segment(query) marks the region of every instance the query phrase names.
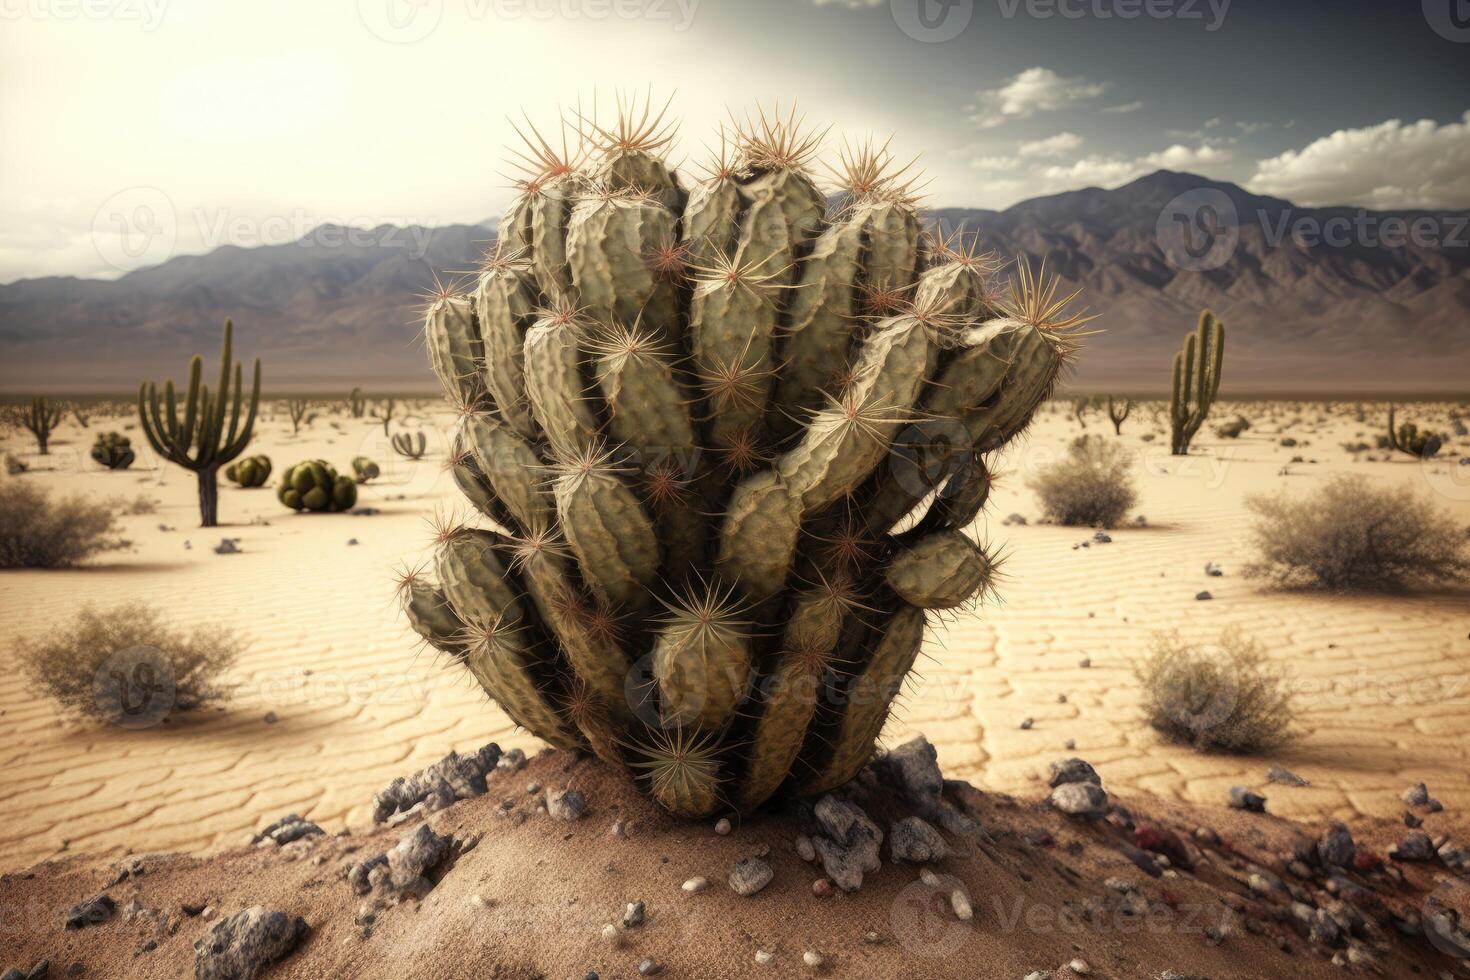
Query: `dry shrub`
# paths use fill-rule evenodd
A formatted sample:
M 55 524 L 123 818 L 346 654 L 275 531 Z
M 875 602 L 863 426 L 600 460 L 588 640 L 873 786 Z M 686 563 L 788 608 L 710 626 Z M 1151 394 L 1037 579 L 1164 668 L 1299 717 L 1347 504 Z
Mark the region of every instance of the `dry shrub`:
M 105 609 L 85 605 L 69 628 L 19 641 L 21 666 L 34 692 L 51 698 L 73 713 L 134 728 L 159 722 L 171 712 L 193 710 L 225 700 L 231 691 L 220 679 L 231 668 L 247 643 L 224 626 L 202 626 L 187 635 L 163 622 L 159 610 L 137 601 Z
M 0 484 L 0 568 L 54 568 L 71 566 L 96 553 L 123 548 L 129 543 L 114 536 L 117 529 L 113 511 L 105 504 L 89 502 L 79 496 L 52 500 L 44 490 L 27 482 L 12 479 Z
M 1072 441 L 1067 458 L 1044 466 L 1027 484 L 1036 493 L 1046 518 L 1061 524 L 1112 527 L 1119 523 L 1136 502 L 1137 495 L 1130 469 L 1130 453 L 1118 443 L 1096 436 L 1084 436 Z
M 1248 497 L 1245 504 L 1257 516 L 1251 531 L 1262 560 L 1246 567 L 1246 574 L 1270 579 L 1281 585 L 1346 590 L 1400 591 L 1414 585 L 1457 582 L 1470 576 L 1470 557 L 1464 532 L 1450 518 L 1407 487 L 1380 488 L 1361 477 L 1340 475 L 1308 496 L 1293 500 L 1284 493 Z
M 1252 753 L 1273 748 L 1293 738 L 1291 694 L 1283 674 L 1269 661 L 1262 646 L 1233 627 L 1222 633 L 1215 649 L 1201 649 L 1185 641 L 1177 632 L 1156 634 L 1150 654 L 1134 668 L 1143 692 L 1143 708 L 1147 722 L 1167 740 L 1207 752 Z

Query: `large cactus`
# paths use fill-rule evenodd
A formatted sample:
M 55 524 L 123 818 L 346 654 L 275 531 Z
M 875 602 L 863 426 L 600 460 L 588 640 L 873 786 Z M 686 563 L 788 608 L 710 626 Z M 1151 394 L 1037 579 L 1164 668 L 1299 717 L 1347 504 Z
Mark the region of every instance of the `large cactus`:
M 36 439 L 39 455 L 49 455 L 49 440 L 51 432 L 62 421 L 64 410 L 62 405 L 53 405 L 44 397 L 39 396 L 32 399 L 29 405 L 10 409 L 7 413 L 7 421 L 14 425 L 28 429 Z
M 1218 393 L 1224 353 L 1224 326 L 1209 309 L 1201 313 L 1197 329 L 1187 337 L 1184 348 L 1174 359 L 1170 408 L 1171 430 L 1171 451 L 1173 455 L 1187 455 L 1191 441 L 1203 424 Z
M 181 419 L 172 380 L 167 383 L 162 401 L 155 383 L 143 382 L 138 397 L 139 422 L 152 449 L 163 458 L 197 474 L 201 527 L 217 527 L 218 507 L 217 476 L 219 469 L 239 456 L 250 442 L 259 402 L 261 369 L 259 359 L 255 359 L 249 406 L 241 423 L 244 394 L 241 364 L 235 362 L 231 382 L 232 322 L 227 319 L 224 326 L 220 379 L 214 395 L 201 381 L 202 359 L 196 354 L 191 363 L 189 385 Z
M 689 817 L 757 806 L 783 787 L 809 795 L 843 784 L 870 758 L 894 700 L 917 657 L 930 612 L 964 605 L 990 586 L 993 560 L 963 532 L 985 502 L 989 483 L 982 458 L 1023 430 L 1063 369 L 1080 321 L 1050 281 L 1021 265 L 1005 300 L 992 287 L 993 262 L 955 240 L 930 241 L 885 146 L 852 149 L 839 169 L 841 204 L 831 210 L 807 166 L 817 145 L 794 117 L 762 116 L 744 124 L 708 177 L 690 188 L 659 155 L 668 133 L 657 113 L 624 113 L 615 128 L 576 127 L 590 142 L 561 149 L 533 135 L 532 169 L 501 227 L 501 240 L 467 296 L 445 288 L 430 298 L 425 327 L 433 366 L 462 417 L 449 463 L 456 481 L 493 530 L 443 527 L 435 563 L 440 584 L 409 572 L 401 588 L 409 620 L 426 642 L 458 659 L 513 720 L 555 746 L 582 748 L 630 770 L 664 808 Z
M 1387 434 L 1386 439 L 1380 439 L 1381 446 L 1421 459 L 1429 459 L 1436 455 L 1443 444 L 1443 437 L 1428 430 L 1421 431 L 1415 422 L 1406 422 L 1399 426 L 1395 427 L 1395 407 L 1391 404 L 1388 411 Z

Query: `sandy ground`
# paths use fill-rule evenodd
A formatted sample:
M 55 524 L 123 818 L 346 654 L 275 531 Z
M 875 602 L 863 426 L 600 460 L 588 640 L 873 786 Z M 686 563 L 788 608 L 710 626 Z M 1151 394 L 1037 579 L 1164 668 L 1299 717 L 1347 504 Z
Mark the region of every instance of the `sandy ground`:
M 10 433 L 4 447 L 34 467 L 23 479 L 66 493 L 156 500 L 156 513 L 121 518 L 134 547 L 74 571 L 0 571 L 0 868 L 16 868 L 68 852 L 206 851 L 236 844 L 282 813 L 296 810 L 330 830 L 365 823 L 372 793 L 396 775 L 494 738 L 504 746 L 535 747 L 460 674 L 417 648 L 393 601 L 392 568 L 428 557 L 426 517 L 462 505 L 451 479 L 441 472 L 447 414 L 394 422 L 430 434 L 431 456 L 414 464 L 394 456 L 378 423 L 326 415 L 294 437 L 283 409 L 258 428 L 253 448 L 283 465 L 319 456 L 345 470 L 356 454 L 375 458 L 386 472 L 360 495 L 371 515 L 295 515 L 278 505 L 272 489 L 221 488 L 221 529 L 198 529 L 193 474 L 157 464 L 144 446 L 131 472 L 104 472 L 86 458 L 94 432 L 130 423 L 95 418 L 87 431 L 68 418 L 46 458 L 32 455 L 28 433 Z M 1161 430 L 1145 405 L 1124 426 L 1123 440 L 1135 450 L 1143 527 L 1114 530 L 1112 543 L 1074 550 L 1090 531 L 1036 525 L 1040 515 L 1024 476 L 1059 453 L 1078 429 L 1068 406 L 1055 405 L 1008 458 L 980 537 L 1008 552 L 1002 603 L 965 615 L 937 638 L 889 739 L 922 730 L 937 746 L 945 770 L 992 790 L 1037 796 L 1045 768 L 1070 738 L 1115 791 L 1218 805 L 1234 783 L 1265 790 L 1272 813 L 1300 817 L 1397 817 L 1404 786 L 1423 779 L 1453 813 L 1470 806 L 1470 592 L 1381 598 L 1275 592 L 1246 579 L 1246 494 L 1281 487 L 1304 493 L 1339 471 L 1416 486 L 1470 526 L 1470 467 L 1455 467 L 1464 439 L 1447 462 L 1354 462 L 1338 443 L 1376 433 L 1342 405 L 1324 425 L 1314 404 L 1287 408 L 1279 417 L 1307 445 L 1283 449 L 1273 423 L 1260 423 L 1239 441 L 1200 436 L 1195 457 L 1175 459 L 1143 433 Z M 135 597 L 157 603 L 180 625 L 224 622 L 252 638 L 233 679 L 240 685 L 231 707 L 136 732 L 76 723 L 27 691 L 13 661 L 15 638 L 63 624 L 85 602 L 110 603 Z M 1163 744 L 1139 719 L 1131 665 L 1161 628 L 1208 641 L 1230 624 L 1261 640 L 1295 679 L 1302 737 L 1283 750 L 1250 759 L 1203 755 Z M 1264 773 L 1277 764 L 1311 780 L 1310 788 L 1267 786 Z M 212 552 L 222 536 L 240 538 L 241 555 Z M 1107 419 L 1093 413 L 1088 432 L 1112 431 Z M 1013 511 L 1030 519 L 1029 526 L 1001 526 Z M 1220 562 L 1224 577 L 1205 577 L 1206 561 Z

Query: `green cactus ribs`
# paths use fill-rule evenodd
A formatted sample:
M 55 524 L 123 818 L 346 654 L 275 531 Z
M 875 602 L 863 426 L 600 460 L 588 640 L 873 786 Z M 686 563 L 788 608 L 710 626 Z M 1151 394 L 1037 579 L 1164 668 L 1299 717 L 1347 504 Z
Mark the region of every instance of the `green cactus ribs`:
M 968 530 L 989 495 L 988 457 L 1023 431 L 1069 361 L 1085 320 L 1053 278 L 1021 262 L 1003 289 L 995 256 L 976 251 L 973 236 L 924 232 L 913 194 L 916 176 L 883 142 L 845 145 L 822 181 L 814 170 L 824 139 L 792 111 L 762 112 L 731 122 L 702 177 L 677 172 L 665 157 L 674 135 L 663 110 L 637 99 L 621 101 L 615 121 L 578 114 L 549 137 L 527 125 L 519 194 L 502 221 L 500 241 L 465 292 L 441 283 L 427 299 L 424 326 L 431 365 L 459 414 L 446 465 L 484 527 L 457 519 L 440 522 L 433 569 L 404 573 L 400 592 L 408 620 L 425 642 L 460 664 L 513 720 L 554 745 L 581 748 L 630 771 L 665 809 L 687 817 L 758 806 L 778 793 L 816 794 L 849 780 L 871 757 L 932 620 L 974 603 L 994 586 L 996 562 Z M 323 464 L 308 464 L 289 492 L 328 498 L 333 481 Z
M 1184 348 L 1174 358 L 1170 407 L 1171 435 L 1171 454 L 1187 456 L 1192 440 L 1206 419 L 1218 393 L 1224 356 L 1224 326 L 1210 310 L 1201 313 L 1197 330 L 1187 336 Z
M 255 455 L 234 462 L 225 469 L 226 478 L 243 488 L 257 488 L 263 486 L 268 482 L 272 469 L 272 463 L 269 457 L 264 455 Z
M 321 460 L 308 460 L 287 468 L 278 487 L 277 496 L 281 503 L 295 511 L 326 512 L 340 512 L 350 510 L 357 502 L 357 488 L 353 478 L 339 475 L 333 467 Z

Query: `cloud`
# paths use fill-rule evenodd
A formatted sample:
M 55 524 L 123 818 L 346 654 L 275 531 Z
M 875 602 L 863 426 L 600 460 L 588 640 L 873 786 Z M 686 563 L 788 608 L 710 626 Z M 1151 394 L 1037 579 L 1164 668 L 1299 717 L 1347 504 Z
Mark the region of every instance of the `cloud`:
M 1338 130 L 1303 147 L 1261 161 L 1246 186 L 1254 192 L 1286 198 L 1304 206 L 1344 205 L 1371 208 L 1470 208 L 1470 110 L 1458 121 L 1441 125 L 1428 119 L 1408 124 L 1394 118 L 1365 128 Z
M 1062 156 L 1080 147 L 1083 141 L 1076 133 L 1062 132 L 1043 139 L 1021 143 L 1017 151 L 1020 157 L 1053 157 Z
M 1080 77 L 1066 78 L 1044 67 L 1032 67 L 1021 72 L 1000 88 L 978 91 L 976 104 L 971 107 L 971 121 L 982 128 L 991 128 L 1008 121 L 1028 118 L 1038 112 L 1050 112 L 1070 107 L 1100 96 L 1107 91 L 1110 83 L 1090 81 Z
M 1134 157 L 1092 154 L 1067 163 L 1057 163 L 1036 167 L 1036 153 L 1030 155 L 977 157 L 971 160 L 972 168 L 985 174 L 984 189 L 989 200 L 1013 200 L 1093 186 L 1116 187 L 1160 169 L 1177 170 L 1196 170 L 1222 163 L 1231 158 L 1229 152 L 1215 145 L 1203 144 L 1193 147 L 1176 144 L 1161 150 Z M 1023 144 L 1020 153 L 1033 144 Z
M 1143 101 L 1133 101 L 1127 103 L 1105 107 L 1100 111 L 1106 114 L 1126 114 L 1138 111 L 1143 107 Z

